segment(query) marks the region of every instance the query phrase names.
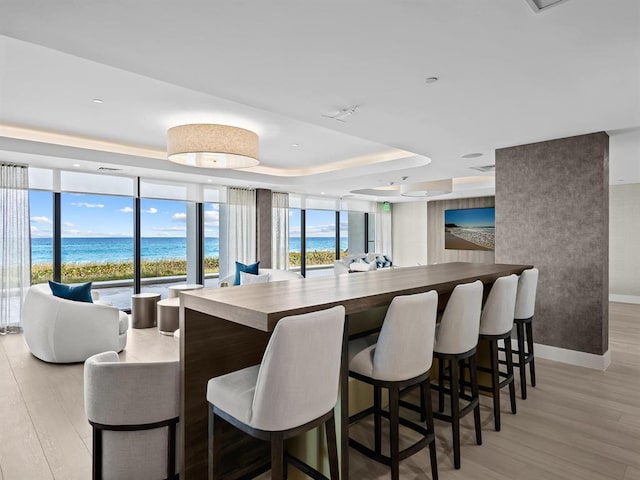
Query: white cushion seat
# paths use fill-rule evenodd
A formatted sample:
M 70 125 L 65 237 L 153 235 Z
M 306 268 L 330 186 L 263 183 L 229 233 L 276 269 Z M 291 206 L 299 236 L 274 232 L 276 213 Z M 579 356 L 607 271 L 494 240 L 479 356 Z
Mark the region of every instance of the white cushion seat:
M 207 385 L 207 401 L 215 405 L 219 408 L 243 423 L 247 425 L 251 424 L 252 405 L 253 403 L 260 365 L 255 365 L 250 367 L 224 375 L 210 379 Z
M 348 362 L 350 370 L 365 376 L 372 377 L 373 373 L 373 360 L 375 353 L 376 344 L 379 336 L 375 334 L 359 338 L 349 341 L 348 348 Z

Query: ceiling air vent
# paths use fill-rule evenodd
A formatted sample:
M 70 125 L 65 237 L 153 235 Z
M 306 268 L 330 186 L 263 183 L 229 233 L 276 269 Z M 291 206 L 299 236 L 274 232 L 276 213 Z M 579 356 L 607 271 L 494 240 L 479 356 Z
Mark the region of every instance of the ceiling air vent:
M 484 173 L 489 172 L 495 171 L 495 165 L 484 165 L 486 166 L 482 166 L 468 167 L 470 168 Z
M 551 7 L 556 6 L 567 1 L 568 0 L 525 0 L 533 10 L 536 13 Z
M 117 171 L 122 171 L 122 169 L 120 168 L 102 167 L 100 167 L 99 166 L 98 171 L 112 172 Z

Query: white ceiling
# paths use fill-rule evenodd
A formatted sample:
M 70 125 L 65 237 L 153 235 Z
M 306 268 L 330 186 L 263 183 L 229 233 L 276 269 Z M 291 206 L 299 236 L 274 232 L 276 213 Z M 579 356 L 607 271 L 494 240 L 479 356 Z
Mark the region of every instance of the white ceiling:
M 408 176 L 407 182 L 469 176 L 479 173 L 469 167 L 493 164 L 495 148 L 605 130 L 611 135 L 611 183 L 640 183 L 640 1 L 572 0 L 536 14 L 524 0 L 389 1 L 377 0 L 325 0 L 321 2 L 236 0 L 232 1 L 158 1 L 0 0 L 0 124 L 66 134 L 53 147 L 0 128 L 2 159 L 21 151 L 23 160 L 33 165 L 54 165 L 67 168 L 80 157 L 82 169 L 94 170 L 100 165 L 121 166 L 126 173 L 176 178 L 176 171 L 185 173 L 184 179 L 267 187 L 303 193 L 347 194 L 352 190 L 380 187 Z M 252 171 L 213 172 L 179 167 L 161 159 L 167 127 L 190 122 L 210 122 L 237 125 L 257 131 L 261 140 L 261 165 Z M 106 154 L 97 150 L 121 151 L 113 148 L 68 141 L 71 136 L 146 148 L 147 154 Z M 360 108 L 343 123 L 322 116 L 356 104 Z M 486 182 L 458 182 L 461 188 L 486 188 Z M 460 156 L 479 151 L 484 156 L 469 160 Z M 425 77 L 439 76 L 437 83 L 426 85 Z

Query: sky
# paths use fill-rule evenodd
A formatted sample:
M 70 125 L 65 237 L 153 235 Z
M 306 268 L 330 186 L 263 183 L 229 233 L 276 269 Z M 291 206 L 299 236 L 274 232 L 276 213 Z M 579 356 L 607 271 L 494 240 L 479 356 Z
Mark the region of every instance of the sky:
M 133 237 L 133 199 L 129 197 L 102 195 L 61 193 L 62 236 L 66 238 L 107 237 Z M 166 200 L 141 199 L 141 237 L 186 237 L 186 202 Z M 33 238 L 51 238 L 53 230 L 53 196 L 51 192 L 30 190 L 30 207 L 31 233 Z M 306 210 L 306 233 L 308 237 L 335 237 L 335 211 Z M 215 204 L 205 204 L 205 237 L 219 237 L 219 206 Z M 292 209 L 290 213 L 290 237 L 300 237 L 300 210 Z M 341 217 L 341 236 L 347 236 L 348 223 L 346 212 Z
M 336 220 L 335 219 L 335 211 L 315 210 L 306 210 L 306 233 L 308 237 L 335 237 Z M 299 238 L 301 235 L 301 217 L 299 209 L 290 209 L 289 216 L 289 223 L 290 237 Z M 344 237 L 348 236 L 348 220 L 347 212 L 341 213 L 341 236 Z
M 477 208 L 453 210 L 445 210 L 445 224 L 455 224 L 461 227 L 495 227 L 495 210 L 492 206 L 491 208 Z
M 129 197 L 101 195 L 63 193 L 61 197 L 62 227 L 62 236 L 67 238 L 72 237 L 133 237 L 133 199 Z M 186 203 L 179 201 L 147 199 L 141 199 L 141 237 L 186 237 Z M 51 192 L 37 191 L 31 190 L 30 195 L 30 209 L 31 231 L 33 238 L 51 238 L 53 230 L 53 196 Z M 205 236 L 217 237 L 219 230 L 219 212 L 217 204 L 205 204 Z

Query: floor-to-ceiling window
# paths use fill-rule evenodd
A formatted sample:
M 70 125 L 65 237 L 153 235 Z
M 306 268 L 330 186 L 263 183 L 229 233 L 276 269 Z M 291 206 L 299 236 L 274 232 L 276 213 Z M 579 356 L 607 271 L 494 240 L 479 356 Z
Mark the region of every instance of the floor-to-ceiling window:
M 315 275 L 326 273 L 331 274 L 331 271 L 323 272 L 327 268 L 332 267 L 336 258 L 336 212 L 328 210 L 305 210 L 306 217 L 304 237 L 306 249 L 305 256 L 306 272 L 306 276 Z
M 218 203 L 205 203 L 204 208 L 204 264 L 205 286 L 216 286 L 217 284 L 220 262 L 220 211 L 221 205 Z
M 301 223 L 302 215 L 302 209 L 290 208 L 289 211 L 289 269 L 297 271 L 300 271 L 301 267 L 302 237 Z
M 31 241 L 32 276 L 31 280 L 33 284 L 43 283 L 53 279 L 53 193 L 49 191 L 29 190 L 30 217 Z
M 76 193 L 61 193 L 61 282 L 68 283 L 95 282 L 94 290 L 100 291 L 101 300 L 108 301 L 121 308 L 128 308 L 129 303 L 128 299 L 133 292 L 133 197 Z
M 141 262 L 141 292 L 156 292 L 155 284 L 168 280 L 183 281 L 187 274 L 187 203 L 183 201 L 152 199 L 143 198 L 140 202 L 141 216 L 140 222 L 141 246 L 140 256 Z

